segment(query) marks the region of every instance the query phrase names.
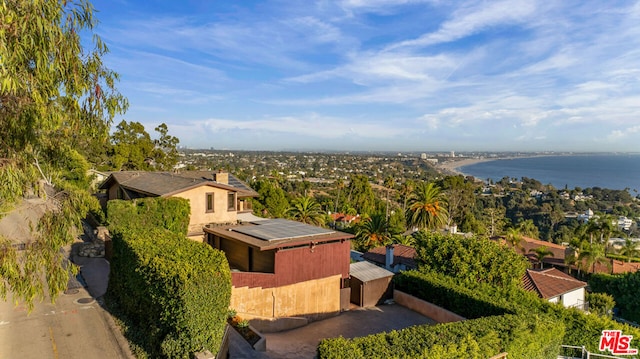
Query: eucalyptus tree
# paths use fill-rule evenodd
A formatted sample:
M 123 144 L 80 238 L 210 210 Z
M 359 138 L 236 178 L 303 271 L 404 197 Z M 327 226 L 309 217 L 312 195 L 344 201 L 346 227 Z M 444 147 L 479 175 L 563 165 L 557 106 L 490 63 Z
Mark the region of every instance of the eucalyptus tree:
M 70 275 L 77 272 L 77 267 L 68 264 L 60 249 L 74 241 L 76 228 L 82 228 L 80 221 L 92 206 L 94 210 L 98 202 L 76 186 L 83 182 L 75 168 L 88 167 L 86 157 L 94 145 L 106 142 L 113 118 L 127 109 L 127 101 L 114 87 L 119 76 L 103 64 L 102 57 L 109 51 L 101 39 L 92 33 L 97 21 L 93 16 L 93 7 L 88 1 L 22 0 L 4 0 L 0 5 L 0 158 L 9 165 L 0 166 L 0 178 L 17 178 L 23 188 L 29 187 L 37 177 L 29 174 L 36 173 L 47 184 L 65 192 L 57 197 L 57 210 L 47 212 L 35 226 L 34 241 L 22 253 L 16 253 L 10 239 L 0 239 L 0 298 L 11 292 L 17 300 L 25 300 L 29 307 L 47 291 L 52 300 L 65 289 Z M 20 200 L 0 189 L 0 202 Z M 93 35 L 93 44 L 86 48 L 80 36 Z
M 420 182 L 414 190 L 408 202 L 408 207 L 406 211 L 406 219 L 409 227 L 416 227 L 420 229 L 436 229 L 446 224 L 448 214 L 446 208 L 447 201 L 445 196 L 438 186 L 430 182 Z

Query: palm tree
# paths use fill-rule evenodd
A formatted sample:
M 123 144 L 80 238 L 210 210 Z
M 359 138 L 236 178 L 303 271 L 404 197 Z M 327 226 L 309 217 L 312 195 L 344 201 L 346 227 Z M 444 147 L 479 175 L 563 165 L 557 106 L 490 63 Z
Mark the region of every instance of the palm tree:
M 529 250 L 529 253 L 533 253 L 533 255 L 535 259 L 540 264 L 542 270 L 544 268 L 543 259 L 550 256 L 552 257 L 555 255 L 545 246 L 539 246 L 541 247 L 534 248 Z
M 611 268 L 611 263 L 606 256 L 605 249 L 604 245 L 597 243 L 593 243 L 585 246 L 580 252 L 578 257 L 579 265 L 583 266 L 584 270 L 589 272 L 589 267 L 591 267 L 591 273 L 595 272 L 595 264 L 605 264 L 609 268 Z
M 412 227 L 417 227 L 421 229 L 433 229 L 441 226 L 445 224 L 447 218 L 446 199 L 440 188 L 433 183 L 422 182 L 417 185 L 409 199 L 408 203 L 409 207 L 406 209 L 406 213 L 407 224 Z
M 305 223 L 320 226 L 324 224 L 324 214 L 320 205 L 312 197 L 305 196 L 294 199 L 292 202 L 292 206 L 287 211 L 287 213 L 291 219 Z
M 623 246 L 620 250 L 620 254 L 627 257 L 627 262 L 630 262 L 632 257 L 637 257 L 640 252 L 638 249 L 638 247 L 637 243 L 630 238 L 626 238 Z
M 379 213 L 373 215 L 370 217 L 363 220 L 358 226 L 356 232 L 356 240 L 360 243 L 363 248 L 368 249 L 379 246 L 391 244 L 392 240 L 392 236 L 389 231 L 389 227 L 388 222 L 384 215 Z
M 532 220 L 528 219 L 523 221 L 519 223 L 518 228 L 521 234 L 533 238 L 538 238 L 539 236 L 539 230 Z
M 522 236 L 517 228 L 511 227 L 506 231 L 505 238 L 506 243 L 508 243 L 514 250 L 521 249 L 522 249 L 521 240 L 522 242 Z

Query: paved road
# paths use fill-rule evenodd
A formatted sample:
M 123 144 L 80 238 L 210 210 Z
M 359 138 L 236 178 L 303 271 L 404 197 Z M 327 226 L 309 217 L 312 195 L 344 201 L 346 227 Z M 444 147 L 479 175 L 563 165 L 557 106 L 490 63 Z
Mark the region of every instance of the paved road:
M 72 290 L 60 295 L 53 305 L 47 297 L 42 303 L 38 303 L 30 314 L 24 305 L 14 306 L 11 297 L 6 301 L 0 301 L 0 358 L 42 359 L 75 358 L 89 359 L 118 358 L 132 358 L 126 340 L 115 326 L 110 314 L 99 305 L 94 298 L 99 298 L 105 293 L 109 275 L 109 263 L 102 258 L 76 258 L 88 288 L 83 287 L 76 281 L 70 281 Z
M 84 288 L 79 288 L 75 294 L 62 294 L 53 305 L 48 300 L 37 304 L 33 311 L 28 315 L 25 305 L 20 305 L 16 308 L 11 301 L 0 302 L 0 358 L 19 358 L 23 359 L 36 358 L 83 358 L 87 359 L 110 358 L 128 358 L 127 354 L 122 351 L 118 336 L 120 335 L 114 327 L 110 317 L 87 292 Z

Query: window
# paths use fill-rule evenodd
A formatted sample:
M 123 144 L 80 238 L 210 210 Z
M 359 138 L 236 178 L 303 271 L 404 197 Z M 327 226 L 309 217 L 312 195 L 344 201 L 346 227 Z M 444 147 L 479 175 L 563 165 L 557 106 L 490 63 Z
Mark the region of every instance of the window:
M 234 192 L 229 192 L 228 195 L 228 211 L 235 211 L 236 209 L 236 193 Z
M 206 211 L 207 213 L 212 212 L 214 212 L 214 193 L 206 193 Z

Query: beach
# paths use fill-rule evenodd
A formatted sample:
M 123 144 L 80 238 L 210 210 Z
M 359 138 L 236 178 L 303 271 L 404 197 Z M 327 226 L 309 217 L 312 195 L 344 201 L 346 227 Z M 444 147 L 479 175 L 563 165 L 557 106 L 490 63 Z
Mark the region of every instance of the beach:
M 436 166 L 437 169 L 446 174 L 461 175 L 466 175 L 458 169 L 461 167 L 471 165 L 478 163 L 491 161 L 495 160 L 502 159 L 497 157 L 495 158 L 468 158 L 450 159 L 445 162 L 439 163 Z

